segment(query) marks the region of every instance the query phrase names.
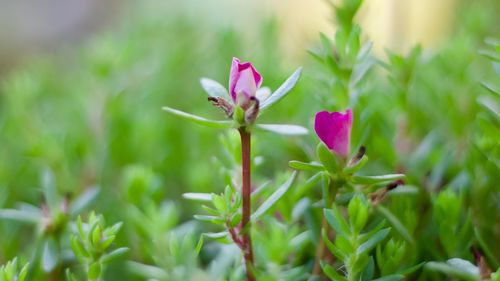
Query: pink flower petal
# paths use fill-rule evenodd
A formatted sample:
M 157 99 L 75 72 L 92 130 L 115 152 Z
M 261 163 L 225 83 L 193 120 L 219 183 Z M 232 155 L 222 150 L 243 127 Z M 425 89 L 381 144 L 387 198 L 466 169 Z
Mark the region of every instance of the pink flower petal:
M 334 151 L 338 155 L 344 157 L 348 156 L 350 148 L 350 139 L 352 124 L 352 110 L 348 109 L 346 113 L 336 112 L 331 113 L 326 111 L 318 112 L 315 117 L 315 131 L 320 139 L 329 149 Z
M 237 102 L 237 97 L 238 93 L 243 94 L 245 98 L 250 98 L 251 96 L 255 96 L 257 89 L 261 86 L 262 82 L 262 77 L 253 66 L 250 62 L 241 63 L 238 58 L 233 58 L 230 72 L 229 83 L 229 91 L 232 98 L 235 103 Z

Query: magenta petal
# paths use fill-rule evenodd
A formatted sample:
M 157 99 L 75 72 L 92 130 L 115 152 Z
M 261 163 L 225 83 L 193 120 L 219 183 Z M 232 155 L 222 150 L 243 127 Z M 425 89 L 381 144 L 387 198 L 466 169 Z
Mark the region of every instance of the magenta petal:
M 352 124 L 352 110 L 348 109 L 346 113 L 336 112 L 331 113 L 326 111 L 318 112 L 315 117 L 315 130 L 321 141 L 325 143 L 326 146 L 340 156 L 347 157 L 349 153 L 350 145 L 350 139 Z
M 238 58 L 233 58 L 230 72 L 229 83 L 229 91 L 232 98 L 235 103 L 237 102 L 237 94 L 239 93 L 243 94 L 246 98 L 250 98 L 251 96 L 255 96 L 256 90 L 261 86 L 262 82 L 262 77 L 250 62 L 241 63 Z
M 236 104 L 237 97 L 236 94 L 234 90 L 239 77 L 239 70 L 240 60 L 237 58 L 233 58 L 230 71 L 229 84 L 229 90 L 231 97 Z

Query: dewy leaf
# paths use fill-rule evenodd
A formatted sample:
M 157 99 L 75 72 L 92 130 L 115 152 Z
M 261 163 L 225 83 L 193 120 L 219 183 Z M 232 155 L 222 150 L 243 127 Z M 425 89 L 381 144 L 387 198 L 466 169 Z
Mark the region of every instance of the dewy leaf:
M 252 221 L 257 219 L 266 212 L 273 207 L 276 203 L 289 189 L 293 183 L 296 177 L 297 173 L 298 172 L 294 171 L 289 179 L 274 192 L 254 213 L 251 217 Z
M 185 193 L 181 196 L 184 198 L 189 200 L 211 202 L 212 200 L 213 195 L 208 193 Z
M 214 97 L 220 97 L 224 98 L 228 100 L 232 100 L 231 99 L 226 88 L 216 81 L 213 80 L 208 78 L 202 78 L 201 77 L 200 82 L 203 88 L 209 96 Z
M 197 124 L 213 128 L 230 128 L 234 127 L 233 121 L 224 121 L 212 120 L 208 119 L 198 116 L 194 115 L 178 110 L 168 107 L 163 107 L 162 109 L 177 116 L 182 117 Z
M 362 244 L 358 248 L 356 252 L 357 255 L 360 255 L 369 251 L 372 249 L 379 243 L 389 234 L 390 230 L 390 228 L 386 228 L 379 231 Z
M 354 176 L 352 177 L 353 183 L 358 184 L 376 184 L 384 182 L 391 182 L 397 180 L 399 180 L 405 178 L 405 174 L 387 174 L 389 175 L 373 176 Z
M 267 99 L 261 103 L 260 107 L 261 111 L 263 111 L 267 108 L 269 107 L 283 98 L 291 91 L 298 81 L 300 77 L 302 69 L 302 67 L 299 67 L 274 93 Z
M 264 130 L 284 135 L 306 135 L 308 134 L 308 130 L 302 126 L 285 124 L 257 124 L 256 127 L 261 129 Z

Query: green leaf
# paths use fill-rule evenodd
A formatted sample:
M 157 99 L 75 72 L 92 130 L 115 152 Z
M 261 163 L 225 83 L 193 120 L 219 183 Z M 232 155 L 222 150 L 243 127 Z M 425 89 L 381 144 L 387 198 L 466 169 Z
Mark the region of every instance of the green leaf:
M 474 234 L 481 248 L 485 255 L 495 268 L 499 268 L 500 267 L 500 263 L 490 249 L 490 248 L 483 238 L 478 228 L 474 227 Z
M 364 167 L 368 160 L 368 156 L 364 155 L 363 155 L 361 159 L 351 165 L 344 167 L 343 172 L 347 174 L 352 174 L 358 171 L 362 168 Z
M 54 176 L 51 170 L 47 168 L 43 171 L 42 176 L 41 183 L 42 187 L 42 191 L 47 202 L 47 203 L 51 210 L 56 210 L 59 206 L 59 204 L 61 199 L 58 193 L 56 185 L 54 178 Z
M 359 246 L 356 252 L 357 255 L 361 255 L 364 253 L 366 253 L 372 249 L 384 239 L 386 238 L 390 231 L 390 228 L 386 228 L 379 231 L 365 242 Z
M 267 99 L 263 102 L 262 102 L 260 106 L 260 110 L 263 112 L 267 108 L 274 104 L 283 98 L 291 91 L 298 81 L 300 77 L 302 69 L 303 68 L 299 67 L 274 93 Z
M 200 125 L 213 128 L 219 128 L 223 129 L 228 128 L 233 128 L 235 127 L 233 121 L 220 121 L 207 119 L 199 116 L 194 115 L 178 110 L 168 107 L 163 107 L 162 109 L 177 116 L 181 117 Z
M 325 144 L 321 142 L 317 147 L 316 151 L 318 157 L 320 161 L 323 165 L 326 170 L 333 174 L 337 173 L 339 166 L 337 158 L 334 152 L 328 149 Z
M 325 244 L 330 252 L 336 257 L 340 260 L 342 261 L 346 260 L 346 254 L 336 246 L 335 245 L 329 238 L 327 234 L 327 230 L 326 229 L 322 229 L 322 237 Z
M 202 78 L 201 77 L 200 82 L 203 88 L 209 96 L 214 97 L 221 97 L 226 99 L 231 102 L 231 98 L 226 88 L 218 82 L 208 78 Z
M 297 198 L 301 198 L 306 194 L 320 182 L 323 178 L 323 172 L 318 172 L 306 181 L 306 182 L 299 185 L 294 189 L 294 197 Z
M 24 281 L 27 275 L 29 267 L 29 263 L 27 263 L 21 270 L 18 276 L 17 281 Z
M 89 280 L 96 280 L 100 277 L 101 273 L 102 266 L 101 265 L 99 262 L 93 262 L 89 267 L 87 273 Z
M 324 215 L 326 219 L 329 224 L 338 234 L 343 235 L 348 235 L 350 232 L 349 226 L 338 209 L 336 205 L 335 205 L 330 209 L 324 209 Z
M 280 124 L 257 124 L 256 127 L 263 130 L 280 134 L 285 135 L 307 135 L 309 131 L 305 128 L 301 126 L 296 125 Z
M 291 161 L 289 161 L 289 166 L 294 169 L 298 170 L 311 171 L 323 171 L 324 169 L 324 167 L 320 164 L 315 162 L 307 163 L 299 161 L 293 160 Z
M 41 214 L 40 214 L 33 212 L 24 210 L 8 209 L 0 209 L 0 218 L 15 220 L 20 222 L 31 223 L 35 224 L 41 222 L 42 217 Z
M 376 208 L 389 222 L 400 235 L 408 242 L 413 244 L 414 240 L 412 236 L 408 231 L 404 225 L 400 222 L 398 218 L 387 209 L 384 207 L 380 205 L 379 204 Z
M 126 264 L 128 270 L 133 273 L 137 275 L 145 278 L 148 280 L 153 279 L 164 280 L 168 280 L 169 276 L 167 272 L 163 269 L 159 267 L 143 264 L 131 261 L 128 261 Z
M 287 192 L 292 185 L 296 177 L 297 173 L 298 172 L 294 171 L 289 179 L 276 190 L 257 210 L 253 213 L 251 218 L 252 220 L 256 220 L 274 206 L 279 199 Z
M 224 232 L 210 233 L 203 233 L 202 235 L 209 238 L 214 239 L 218 239 L 222 238 L 227 237 L 228 233 L 227 231 L 222 231 Z
M 394 275 L 389 275 L 376 279 L 372 280 L 375 281 L 399 281 L 404 279 L 404 275 L 396 274 Z
M 371 176 L 354 176 L 353 175 L 352 180 L 354 184 L 378 184 L 386 182 L 390 182 L 406 178 L 404 174 L 387 174 L 389 175 Z
M 332 280 L 337 281 L 347 281 L 347 279 L 336 272 L 336 270 L 330 265 L 324 264 L 322 261 L 321 266 L 322 268 L 324 273 Z
M 194 217 L 196 220 L 208 222 L 216 224 L 222 224 L 225 222 L 224 219 L 216 216 L 200 215 L 194 215 Z
M 121 247 L 123 248 L 119 248 L 107 254 L 101 258 L 101 262 L 104 264 L 106 264 L 123 256 L 129 252 L 130 250 L 130 249 L 126 247 Z
M 438 262 L 428 262 L 425 266 L 426 269 L 443 273 L 449 276 L 452 276 L 459 279 L 469 281 L 479 281 L 480 279 L 479 272 L 478 274 L 474 274 L 468 271 L 455 266 L 448 264 L 450 263 Z
M 414 272 L 420 268 L 426 263 L 424 262 L 422 262 L 418 264 L 402 270 L 401 270 L 397 272 L 403 275 L 407 275 L 410 274 Z
M 181 196 L 183 196 L 183 198 L 190 200 L 207 202 L 211 202 L 212 200 L 213 194 L 205 193 L 185 193 Z
M 43 247 L 42 260 L 42 267 L 45 272 L 51 272 L 59 263 L 59 254 L 56 242 L 53 238 L 48 238 L 45 242 Z
M 79 214 L 85 210 L 87 208 L 96 200 L 98 196 L 100 191 L 99 188 L 91 188 L 87 190 L 81 195 L 71 204 L 70 211 L 71 216 L 75 216 Z

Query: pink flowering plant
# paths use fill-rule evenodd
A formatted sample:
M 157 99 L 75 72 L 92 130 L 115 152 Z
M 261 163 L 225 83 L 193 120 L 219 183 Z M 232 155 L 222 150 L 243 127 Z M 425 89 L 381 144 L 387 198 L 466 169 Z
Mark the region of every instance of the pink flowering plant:
M 189 193 L 184 196 L 189 199 L 210 201 L 215 208 L 204 207 L 211 215 L 196 216 L 198 220 L 213 222 L 223 226 L 225 230 L 219 233 L 204 233 L 205 237 L 219 239 L 228 239 L 239 247 L 243 255 L 247 280 L 256 280 L 255 272 L 251 225 L 258 217 L 272 207 L 283 194 L 282 190 L 287 190 L 292 184 L 295 178 L 295 174 L 279 189 L 277 193 L 266 201 L 253 213 L 251 204 L 252 200 L 251 167 L 253 162 L 251 158 L 251 134 L 254 127 L 265 130 L 287 135 L 300 135 L 307 134 L 307 129 L 296 125 L 256 124 L 257 117 L 266 109 L 286 96 L 296 84 L 301 74 L 301 68 L 297 69 L 275 92 L 271 94 L 269 88 L 261 88 L 263 78 L 253 65 L 249 62 L 241 63 L 238 58 L 233 58 L 229 76 L 229 91 L 217 82 L 206 78 L 201 79 L 202 86 L 209 95 L 208 99 L 213 105 L 222 110 L 230 121 L 216 121 L 193 115 L 168 107 L 162 108 L 168 112 L 206 126 L 220 128 L 233 128 L 239 131 L 241 142 L 241 183 L 227 186 L 223 195 Z M 201 239 L 198 248 L 203 244 Z

